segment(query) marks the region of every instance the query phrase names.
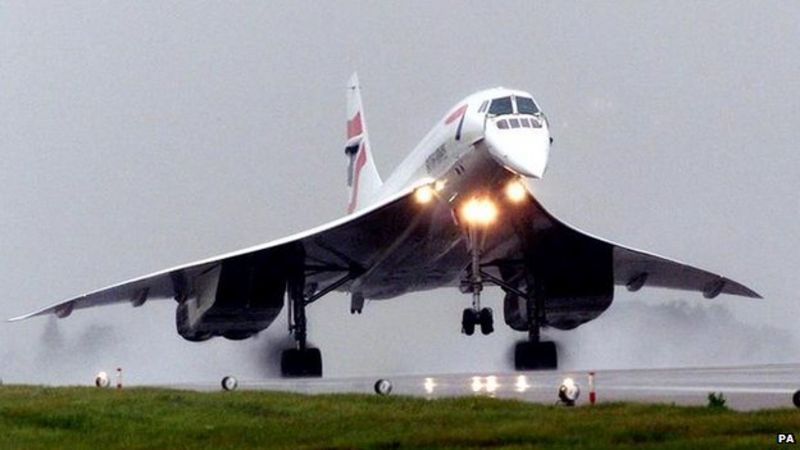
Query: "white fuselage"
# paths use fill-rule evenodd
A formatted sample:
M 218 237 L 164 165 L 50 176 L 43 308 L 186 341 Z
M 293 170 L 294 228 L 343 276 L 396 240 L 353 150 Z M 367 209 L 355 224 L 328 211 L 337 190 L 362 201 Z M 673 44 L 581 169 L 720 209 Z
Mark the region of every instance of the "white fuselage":
M 480 169 L 486 164 L 503 167 L 517 175 L 532 178 L 541 178 L 545 173 L 551 143 L 548 122 L 540 110 L 533 114 L 519 111 L 516 99 L 532 99 L 531 95 L 523 91 L 499 88 L 479 92 L 467 97 L 455 105 L 426 135 L 385 182 L 375 200 L 383 199 L 405 188 L 437 180 L 447 185 L 456 183 L 464 187 L 479 186 L 481 179 L 474 179 L 475 183 L 470 182 L 476 168 Z M 501 113 L 490 112 L 494 100 L 502 101 L 508 98 L 512 99 L 512 108 Z M 471 160 L 473 164 L 463 164 Z

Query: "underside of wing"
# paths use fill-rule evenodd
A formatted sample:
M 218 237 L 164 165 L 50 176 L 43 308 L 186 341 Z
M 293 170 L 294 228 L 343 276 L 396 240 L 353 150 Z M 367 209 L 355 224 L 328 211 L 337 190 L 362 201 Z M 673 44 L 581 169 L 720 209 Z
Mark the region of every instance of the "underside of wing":
M 761 298 L 756 292 L 745 286 L 728 278 L 687 264 L 651 253 L 635 249 L 591 235 L 559 220 L 545 210 L 541 204 L 533 199 L 533 207 L 556 232 L 563 236 L 571 235 L 573 239 L 584 241 L 587 246 L 589 242 L 609 246 L 612 250 L 614 284 L 626 286 L 630 291 L 636 291 L 644 287 L 654 287 L 701 292 L 706 298 L 713 298 L 720 294 L 727 294 L 755 298 Z
M 591 235 L 561 221 L 547 211 L 531 194 L 523 203 L 501 205 L 503 218 L 490 232 L 485 245 L 485 262 L 482 269 L 486 278 L 502 287 L 505 292 L 504 313 L 506 323 L 516 330 L 524 331 L 529 328 L 531 310 L 540 310 L 544 316 L 543 324 L 562 329 L 570 329 L 597 317 L 610 306 L 614 296 L 614 286 L 624 286 L 632 292 L 647 287 L 664 288 L 699 292 L 709 299 L 724 294 L 760 298 L 757 293 L 743 285 L 723 276 L 657 255 L 637 250 Z M 532 298 L 542 299 L 541 304 L 530 306 Z
M 625 285 L 630 291 L 635 291 L 645 286 L 684 290 L 702 292 L 706 298 L 713 298 L 720 294 L 725 294 L 755 298 L 762 298 L 755 291 L 733 280 L 686 264 L 649 253 L 625 247 L 614 243 L 615 282 L 619 285 Z
M 538 229 L 541 235 L 554 242 L 545 248 L 553 247 L 567 250 L 567 254 L 579 254 L 587 252 L 581 249 L 593 249 L 590 253 L 597 256 L 593 258 L 603 258 L 610 251 L 614 284 L 625 286 L 631 291 L 636 291 L 644 287 L 654 287 L 701 292 L 707 298 L 713 298 L 720 294 L 727 294 L 755 298 L 761 298 L 755 291 L 726 277 L 677 261 L 651 253 L 635 249 L 591 235 L 560 220 L 551 214 L 535 199 L 531 198 L 532 226 Z
M 244 335 L 269 324 L 282 307 L 287 287 L 291 284 L 314 299 L 331 290 L 347 288 L 357 276 L 364 274 L 375 262 L 393 235 L 403 234 L 414 220 L 414 211 L 409 209 L 409 189 L 357 213 L 308 231 L 272 242 L 165 270 L 114 285 L 66 300 L 34 312 L 10 319 L 16 321 L 47 314 L 67 317 L 75 310 L 118 303 L 129 303 L 137 307 L 149 300 L 175 298 L 184 308 L 185 322 L 204 331 L 195 335 L 199 339 L 211 334 L 222 334 L 226 328 L 237 332 L 230 335 Z M 199 326 L 205 321 L 208 326 Z

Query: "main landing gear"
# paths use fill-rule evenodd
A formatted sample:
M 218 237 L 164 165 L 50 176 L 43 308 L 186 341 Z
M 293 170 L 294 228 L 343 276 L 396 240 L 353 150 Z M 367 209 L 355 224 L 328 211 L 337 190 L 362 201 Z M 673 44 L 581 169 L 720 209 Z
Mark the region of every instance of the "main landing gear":
M 516 370 L 557 369 L 557 351 L 554 341 L 541 341 L 540 329 L 544 323 L 544 290 L 541 282 L 534 283 L 533 296 L 526 296 L 526 300 L 528 324 L 528 341 L 516 343 L 514 357 Z
M 307 341 L 307 324 L 306 307 L 318 299 L 353 279 L 359 274 L 361 270 L 351 269 L 328 268 L 330 269 L 315 269 L 318 271 L 327 270 L 341 272 L 346 272 L 343 276 L 319 290 L 316 283 L 310 283 L 307 287 L 303 278 L 292 280 L 288 283 L 288 309 L 289 329 L 296 343 L 296 348 L 284 350 L 281 356 L 281 373 L 283 377 L 322 377 L 322 357 L 319 349 L 309 347 Z
M 528 297 L 527 302 L 528 308 L 528 342 L 518 342 L 514 349 L 514 368 L 519 370 L 556 369 L 558 366 L 558 355 L 556 351 L 556 343 L 551 341 L 542 342 L 540 330 L 544 321 L 544 295 L 540 286 L 534 289 L 533 298 Z M 536 283 L 538 286 L 542 283 Z
M 530 370 L 557 369 L 557 350 L 554 342 L 541 340 L 541 329 L 546 323 L 544 311 L 545 292 L 541 281 L 530 283 L 534 285 L 533 292 L 524 292 L 489 273 L 481 271 L 482 277 L 488 281 L 501 287 L 505 290 L 523 299 L 526 308 L 525 315 L 527 323 L 528 337 L 527 341 L 517 343 L 514 350 L 514 361 L 516 370 Z
M 308 348 L 307 343 L 307 327 L 306 308 L 307 302 L 301 286 L 290 286 L 288 303 L 289 327 L 298 347 L 282 351 L 281 359 L 281 373 L 283 377 L 322 377 L 322 362 L 321 353 L 318 348 Z

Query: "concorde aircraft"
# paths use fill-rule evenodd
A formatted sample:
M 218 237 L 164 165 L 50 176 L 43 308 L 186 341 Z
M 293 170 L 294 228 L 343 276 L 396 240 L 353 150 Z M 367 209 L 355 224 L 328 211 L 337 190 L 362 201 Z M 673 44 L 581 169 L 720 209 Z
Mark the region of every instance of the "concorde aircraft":
M 457 288 L 472 300 L 461 316 L 462 332 L 472 336 L 477 329 L 486 336 L 494 331 L 493 311 L 480 303 L 484 286 L 497 286 L 504 297 L 503 314 L 505 324 L 528 335 L 514 347 L 516 370 L 557 368 L 556 344 L 541 339 L 541 328 L 572 329 L 598 317 L 612 302 L 615 286 L 625 286 L 630 292 L 649 287 L 698 291 L 708 299 L 723 294 L 760 298 L 756 292 L 723 276 L 592 236 L 557 219 L 540 204 L 528 187 L 525 179 L 541 179 L 546 171 L 552 141 L 548 119 L 532 96 L 524 91 L 501 88 L 480 91 L 461 100 L 446 113 L 384 182 L 376 169 L 365 120 L 358 78 L 352 75 L 347 88 L 347 139 L 344 147 L 349 198 L 346 216 L 305 232 L 238 251 L 174 267 L 98 290 L 10 320 L 16 321 L 52 313 L 63 319 L 77 309 L 124 302 L 138 307 L 154 299 L 175 299 L 177 332 L 188 341 L 202 341 L 219 336 L 234 340 L 247 339 L 269 327 L 286 303 L 290 331 L 297 345 L 282 352 L 281 374 L 288 377 L 322 375 L 321 351 L 307 345 L 307 307 L 335 290 L 350 294 L 350 313 L 361 313 L 365 300 L 393 299 L 406 293 L 441 288 Z

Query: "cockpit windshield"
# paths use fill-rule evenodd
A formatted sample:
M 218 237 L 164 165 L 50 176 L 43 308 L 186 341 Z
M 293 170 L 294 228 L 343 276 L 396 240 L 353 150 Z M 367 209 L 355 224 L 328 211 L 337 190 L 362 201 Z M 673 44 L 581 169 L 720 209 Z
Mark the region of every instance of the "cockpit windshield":
M 530 114 L 534 115 L 540 112 L 540 111 L 534 102 L 531 98 L 523 97 L 516 97 L 517 109 L 518 114 Z
M 490 107 L 487 114 L 494 115 L 500 115 L 511 114 L 513 113 L 513 109 L 511 97 L 503 97 L 501 98 L 493 99 Z
M 509 96 L 493 99 L 487 112 L 489 115 L 496 116 L 514 114 L 521 114 L 536 115 L 540 113 L 540 110 L 532 99 L 528 97 Z M 514 108 L 516 102 L 516 111 Z

